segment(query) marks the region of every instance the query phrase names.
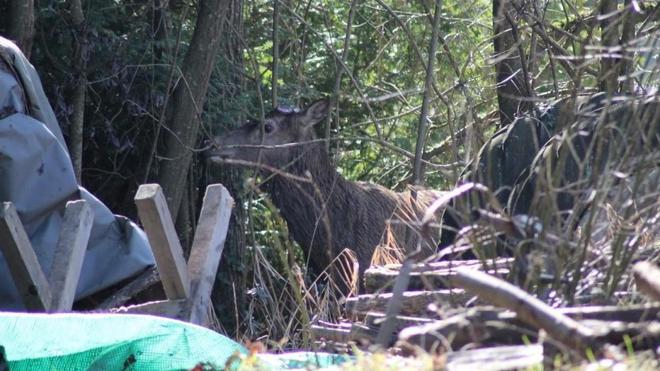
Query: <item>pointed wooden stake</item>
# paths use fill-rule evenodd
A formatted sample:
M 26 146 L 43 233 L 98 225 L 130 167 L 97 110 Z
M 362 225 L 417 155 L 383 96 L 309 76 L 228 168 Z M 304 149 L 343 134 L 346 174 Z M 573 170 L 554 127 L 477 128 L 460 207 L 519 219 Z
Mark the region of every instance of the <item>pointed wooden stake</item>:
M 8 267 L 25 306 L 30 311 L 46 311 L 50 309 L 51 299 L 50 287 L 48 283 L 27 235 L 25 231 L 14 206 L 11 202 L 3 202 L 0 211 L 0 248 L 7 262 Z

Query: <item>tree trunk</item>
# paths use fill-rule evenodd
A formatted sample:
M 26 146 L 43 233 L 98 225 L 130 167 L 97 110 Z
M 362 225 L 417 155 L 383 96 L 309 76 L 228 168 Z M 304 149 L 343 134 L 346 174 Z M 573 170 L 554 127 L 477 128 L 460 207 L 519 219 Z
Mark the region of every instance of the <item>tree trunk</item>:
M 429 53 L 426 74 L 425 87 L 418 128 L 415 153 L 413 168 L 412 184 L 417 185 L 424 185 L 424 170 L 422 164 L 425 142 L 427 134 L 429 106 L 430 102 L 434 70 L 434 62 L 436 58 L 436 53 L 439 34 L 440 16 L 442 4 L 442 0 L 436 0 L 435 11 L 432 26 L 432 34 L 429 49 Z
M 189 255 L 191 250 L 195 227 L 196 223 L 193 219 L 198 216 L 192 210 L 195 198 L 198 194 L 192 190 L 191 181 L 198 175 L 193 166 L 190 170 L 186 178 L 186 183 L 183 189 L 182 199 L 180 205 L 178 213 L 175 217 L 175 230 L 176 228 L 186 259 Z
M 330 155 L 333 162 L 334 160 L 331 148 L 331 133 L 333 126 L 333 116 L 332 112 L 336 111 L 334 117 L 334 126 L 335 128 L 339 127 L 339 101 L 342 78 L 344 73 L 344 69 L 342 65 L 345 65 L 347 61 L 350 48 L 350 43 L 354 17 L 357 5 L 357 0 L 351 0 L 346 26 L 345 31 L 343 48 L 340 62 L 335 61 L 335 65 L 336 73 L 331 104 L 330 113 L 326 120 L 324 137 L 326 140 L 325 144 L 326 150 Z
M 162 60 L 163 52 L 163 47 L 162 43 L 167 40 L 169 30 L 171 29 L 168 14 L 169 0 L 154 0 L 151 20 L 152 32 L 152 37 L 154 41 L 154 51 L 155 61 L 159 62 Z
M 247 265 L 245 221 L 247 217 L 245 205 L 244 173 L 241 169 L 227 166 L 209 166 L 209 179 L 223 184 L 234 198 L 235 202 L 223 253 L 222 262 L 219 268 L 212 296 L 212 300 L 220 321 L 226 331 L 234 337 L 238 337 L 239 327 L 243 321 L 246 309 L 246 279 Z M 243 26 L 243 0 L 232 0 L 223 23 L 223 34 L 228 36 L 222 39 L 220 49 L 223 56 L 223 70 L 227 72 L 220 77 L 219 90 L 221 104 L 225 112 L 239 112 L 238 107 L 245 82 L 244 76 L 242 52 Z M 239 127 L 244 120 L 243 113 L 229 120 L 232 127 Z
M 11 0 L 8 5 L 8 9 L 5 20 L 7 37 L 15 42 L 29 60 L 31 52 L 33 40 L 35 32 L 34 23 L 35 19 L 34 12 L 34 0 Z
M 630 94 L 634 94 L 634 79 L 630 76 L 635 68 L 633 62 L 635 55 L 634 48 L 627 47 L 630 42 L 634 39 L 635 33 L 635 29 L 638 18 L 633 10 L 633 0 L 624 0 L 624 6 L 625 10 L 623 14 L 623 24 L 620 43 L 622 47 L 622 53 L 623 57 L 619 64 L 619 76 L 626 76 L 625 80 L 621 82 L 619 88 L 622 93 Z
M 73 26 L 74 48 L 75 48 L 73 57 L 74 67 L 73 80 L 74 90 L 71 97 L 71 105 L 73 109 L 70 126 L 69 137 L 70 154 L 76 178 L 79 184 L 81 183 L 83 139 L 85 100 L 87 83 L 86 72 L 86 68 L 88 56 L 88 50 L 85 19 L 82 7 L 81 0 L 70 0 L 69 4 Z
M 618 64 L 618 58 L 609 55 L 621 53 L 616 49 L 619 40 L 618 21 L 616 13 L 617 9 L 617 2 L 613 0 L 600 0 L 599 7 L 599 11 L 601 18 L 600 24 L 602 37 L 601 41 L 602 45 L 602 53 L 599 80 L 599 86 L 600 90 L 606 92 L 610 96 L 616 93 L 618 88 L 618 82 L 617 80 L 619 71 Z
M 210 175 L 215 181 L 223 184 L 235 199 L 235 205 L 232 211 L 228 233 L 225 242 L 225 247 L 223 251 L 222 262 L 219 267 L 212 295 L 212 301 L 219 319 L 227 333 L 233 337 L 238 334 L 247 309 L 247 259 L 245 222 L 247 217 L 247 211 L 245 207 L 245 191 L 241 186 L 245 180 L 244 171 L 225 167 L 216 167 L 209 170 Z
M 501 127 L 508 125 L 521 113 L 526 113 L 534 108 L 529 98 L 532 96 L 526 66 L 525 57 L 517 30 L 517 22 L 518 16 L 511 0 L 493 0 L 493 9 L 494 48 L 495 56 L 497 91 Z
M 197 20 L 191 43 L 182 63 L 182 76 L 174 91 L 166 125 L 169 129 L 166 135 L 164 152 L 160 170 L 158 176 L 158 181 L 162 186 L 172 215 L 177 215 L 186 183 L 186 178 L 191 162 L 193 151 L 199 130 L 200 120 L 211 74 L 218 51 L 222 26 L 229 0 L 201 0 L 198 7 Z
M 272 56 L 273 60 L 272 65 L 272 105 L 275 109 L 278 105 L 278 87 L 280 55 L 279 48 L 279 31 L 279 18 L 280 14 L 279 7 L 279 0 L 274 0 L 273 5 L 273 13 L 272 20 L 273 24 L 272 29 Z

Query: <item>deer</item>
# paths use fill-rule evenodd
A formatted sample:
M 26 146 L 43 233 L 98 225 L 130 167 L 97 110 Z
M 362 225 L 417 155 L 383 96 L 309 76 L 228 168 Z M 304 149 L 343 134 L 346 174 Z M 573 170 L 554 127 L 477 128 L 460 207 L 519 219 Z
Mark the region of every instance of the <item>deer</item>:
M 416 253 L 418 257 L 430 256 L 435 250 L 435 243 L 411 237 L 411 230 L 408 226 L 421 219 L 428 205 L 440 196 L 440 192 L 423 189 L 409 189 L 403 192 L 395 192 L 377 184 L 346 180 L 332 163 L 324 142 L 315 135 L 315 127 L 325 120 L 329 113 L 330 101 L 325 98 L 312 103 L 302 111 L 278 108 L 267 114 L 262 122 L 250 122 L 223 135 L 214 137 L 205 153 L 207 160 L 213 163 L 232 163 L 244 166 L 256 166 L 264 179 L 263 188 L 279 211 L 285 221 L 292 237 L 301 247 L 313 271 L 322 272 L 346 247 L 354 251 L 359 265 L 358 277 L 363 277 L 364 271 L 370 266 L 374 253 L 378 247 L 385 247 L 399 252 L 398 257 Z

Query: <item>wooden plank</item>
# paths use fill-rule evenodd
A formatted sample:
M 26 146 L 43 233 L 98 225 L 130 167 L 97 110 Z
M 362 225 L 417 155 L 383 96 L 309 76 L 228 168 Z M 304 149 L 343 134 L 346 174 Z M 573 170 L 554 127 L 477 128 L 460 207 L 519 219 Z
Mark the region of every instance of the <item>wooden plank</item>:
M 70 311 L 72 308 L 92 225 L 94 216 L 92 211 L 85 200 L 78 200 L 67 203 L 63 221 L 48 280 L 51 286 L 53 297 L 50 312 Z
M 208 323 L 207 310 L 211 304 L 210 296 L 223 250 L 234 200 L 224 186 L 220 184 L 208 185 L 204 198 L 187 268 L 191 278 L 191 294 L 187 316 L 188 321 L 197 324 L 204 325 Z
M 180 299 L 176 300 L 171 300 L 155 301 L 141 304 L 109 309 L 111 313 L 126 314 L 126 313 L 152 315 L 174 319 L 183 319 L 186 308 L 187 300 L 185 299 Z
M 120 307 L 140 293 L 146 291 L 157 284 L 160 284 L 160 280 L 157 267 L 150 267 L 130 280 L 130 282 L 99 304 L 96 309 L 101 310 L 107 310 L 113 308 Z
M 50 308 L 51 300 L 51 292 L 48 282 L 21 222 L 14 206 L 11 202 L 3 202 L 0 211 L 0 248 L 7 262 L 8 267 L 23 302 L 29 311 L 46 311 Z
M 166 296 L 171 300 L 188 298 L 190 291 L 190 281 L 182 248 L 179 240 L 164 196 L 161 187 L 157 184 L 145 184 L 140 186 L 134 199 L 137 207 L 139 216 L 149 240 Z

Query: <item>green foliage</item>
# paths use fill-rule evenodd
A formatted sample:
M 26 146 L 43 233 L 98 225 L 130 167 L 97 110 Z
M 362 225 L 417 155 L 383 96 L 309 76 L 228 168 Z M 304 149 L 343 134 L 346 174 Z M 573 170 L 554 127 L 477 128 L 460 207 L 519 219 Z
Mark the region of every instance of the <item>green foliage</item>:
M 182 32 L 181 43 L 175 46 L 175 36 L 160 40 L 155 38 L 151 21 L 153 14 L 151 6 L 112 1 L 86 1 L 85 12 L 89 51 L 86 70 L 88 85 L 85 118 L 83 184 L 100 197 L 114 210 L 130 215 L 135 215 L 132 199 L 135 190 L 147 177 L 149 157 L 159 122 L 167 100 L 169 75 L 178 78 L 177 69 L 172 73 L 172 59 L 184 54 L 191 29 L 184 27 L 169 32 Z M 32 58 L 43 80 L 44 86 L 67 139 L 71 112 L 70 97 L 77 73 L 73 68 L 75 30 L 72 28 L 66 2 L 40 1 L 37 6 L 36 37 Z M 184 25 L 195 21 L 189 18 L 182 21 Z
M 376 1 L 356 1 L 347 57 L 343 66 L 336 61 L 342 54 L 351 1 L 320 0 L 311 2 L 281 1 L 280 18 L 276 31 L 279 39 L 278 82 L 279 100 L 286 105 L 301 105 L 322 95 L 339 96 L 332 133 L 336 139 L 333 148 L 342 172 L 351 179 L 370 180 L 387 170 L 389 175 L 380 181 L 389 186 L 403 185 L 410 174 L 410 159 L 377 143 L 373 139 L 384 141 L 410 153 L 414 151 L 433 9 L 426 2 Z M 152 3 L 90 0 L 85 3 L 86 30 L 89 36 L 90 50 L 87 67 L 89 90 L 86 113 L 84 183 L 123 213 L 132 209 L 127 202 L 116 202 L 116 189 L 128 181 L 130 189 L 158 171 L 152 150 L 171 88 L 179 81 L 178 69 L 195 25 L 195 7 L 185 2 L 173 2 L 165 12 L 165 37 L 157 33 L 158 10 Z M 466 116 L 469 112 L 477 124 L 496 108 L 493 70 L 491 60 L 491 1 L 480 0 L 475 2 L 445 1 L 442 8 L 441 41 L 434 73 L 435 88 L 443 97 L 433 99 L 428 142 L 430 148 L 443 141 L 459 139 L 456 133 L 467 125 Z M 218 58 L 204 112 L 209 133 L 218 133 L 243 121 L 246 116 L 259 117 L 269 106 L 273 63 L 272 46 L 272 1 L 255 0 L 242 2 L 242 18 L 226 36 L 234 39 L 230 47 L 242 55 L 231 58 Z M 42 75 L 46 89 L 66 134 L 71 110 L 68 98 L 73 87 L 74 34 L 65 1 L 37 1 L 36 39 L 32 59 Z M 582 56 L 600 36 L 597 27 L 588 27 L 587 20 L 594 12 L 590 2 L 575 1 L 568 3 L 550 2 L 541 4 L 538 15 L 557 30 L 549 29 L 566 51 Z M 554 89 L 571 87 L 564 68 L 549 65 L 548 53 L 541 51 L 535 65 L 537 94 L 556 95 Z M 459 141 L 452 151 L 441 152 L 429 160 L 436 163 L 465 162 L 474 154 L 464 152 Z M 428 180 L 429 187 L 447 188 L 456 180 L 452 177 L 431 175 Z M 521 21 L 520 36 L 526 43 L 530 42 L 530 26 Z M 344 75 L 338 91 L 334 92 L 335 78 L 340 69 Z M 594 77 L 583 75 L 582 85 L 595 86 Z M 564 29 L 574 35 L 574 40 L 563 37 L 557 29 Z

